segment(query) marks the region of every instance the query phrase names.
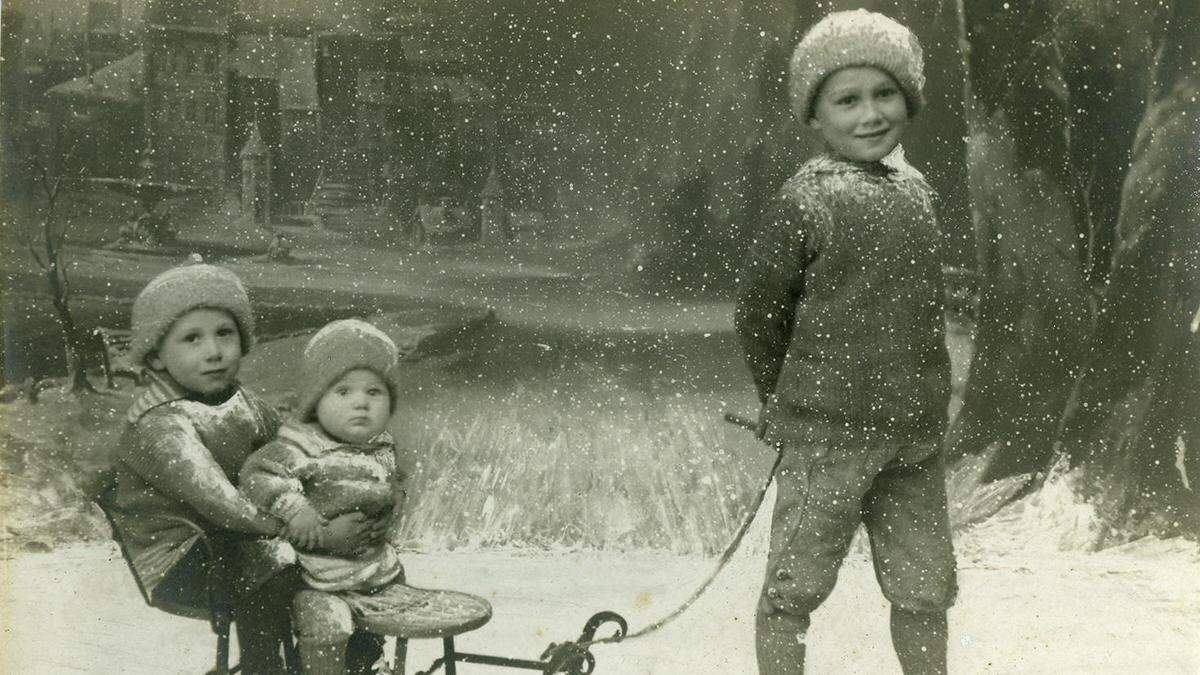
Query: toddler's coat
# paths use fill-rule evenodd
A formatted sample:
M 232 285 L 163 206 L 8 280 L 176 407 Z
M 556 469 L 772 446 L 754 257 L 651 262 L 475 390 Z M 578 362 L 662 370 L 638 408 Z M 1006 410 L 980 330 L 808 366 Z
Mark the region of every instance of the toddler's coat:
M 394 506 L 400 480 L 396 467 L 394 442 L 390 433 L 385 431 L 361 446 L 347 444 L 332 438 L 315 423 L 288 422 L 283 425 L 276 439 L 253 454 L 245 463 L 240 472 L 240 488 L 252 502 L 286 522 L 307 503 L 328 520 L 350 512 L 360 512 L 374 518 Z M 335 556 L 303 551 L 298 552 L 306 583 L 313 589 L 324 591 L 361 590 L 379 587 L 402 575 L 402 567 L 392 543 L 384 542 L 371 547 L 355 557 Z

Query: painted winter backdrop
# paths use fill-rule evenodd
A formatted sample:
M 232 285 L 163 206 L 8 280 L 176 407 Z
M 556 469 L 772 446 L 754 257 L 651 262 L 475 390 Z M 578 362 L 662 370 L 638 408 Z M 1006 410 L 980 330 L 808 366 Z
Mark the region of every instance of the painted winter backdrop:
M 926 49 L 929 105 L 904 141 L 907 154 L 940 193 L 950 287 L 949 345 L 957 368 L 949 477 L 965 585 L 952 660 L 967 669 L 1194 671 L 1200 662 L 1196 594 L 1199 373 L 1196 312 L 1200 306 L 1200 111 L 1197 104 L 1200 21 L 1195 3 L 1100 0 L 828 3 L 503 1 L 309 3 L 304 1 L 194 2 L 5 2 L 3 24 L 5 398 L 0 425 L 7 613 L 38 617 L 4 652 L 22 672 L 44 659 L 47 629 L 82 611 L 114 614 L 98 641 L 109 646 L 162 629 L 198 665 L 208 660 L 205 630 L 141 611 L 135 592 L 116 605 L 78 580 L 106 574 L 114 589 L 131 586 L 87 497 L 89 476 L 104 465 L 131 391 L 127 377 L 106 385 L 93 328 L 126 326 L 131 298 L 150 276 L 197 253 L 233 268 L 250 286 L 266 339 L 247 362 L 245 382 L 286 408 L 305 332 L 334 317 L 369 316 L 414 348 L 395 432 L 411 453 L 412 499 L 404 530 L 413 566 L 442 584 L 506 598 L 512 611 L 479 637 L 493 650 L 529 654 L 571 633 L 590 611 L 613 606 L 642 621 L 665 613 L 709 568 L 756 497 L 772 457 L 745 433 L 721 421 L 726 410 L 753 415 L 756 401 L 731 334 L 729 290 L 756 218 L 775 187 L 816 147 L 787 111 L 786 58 L 801 33 L 826 11 L 867 5 L 912 25 Z M 600 654 L 615 672 L 680 672 L 675 652 L 690 652 L 712 672 L 735 672 L 747 662 L 756 560 L 748 550 L 713 594 L 656 648 Z M 884 614 L 858 548 L 825 620 L 830 642 L 864 642 L 860 651 L 814 653 L 815 663 L 850 672 L 889 658 L 884 630 L 860 618 Z M 1145 634 L 1132 641 L 1112 608 L 1128 608 Z M 15 590 L 56 587 L 56 602 Z M 989 612 L 1002 612 L 1011 628 L 991 626 Z M 154 673 L 159 653 L 137 666 Z

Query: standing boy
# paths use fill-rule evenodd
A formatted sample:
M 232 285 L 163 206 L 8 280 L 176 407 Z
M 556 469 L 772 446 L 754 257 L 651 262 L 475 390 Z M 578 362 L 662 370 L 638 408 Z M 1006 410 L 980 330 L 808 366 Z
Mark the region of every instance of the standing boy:
M 859 522 L 867 525 L 878 581 L 891 604 L 892 640 L 905 673 L 942 673 L 946 671 L 947 610 L 956 596 L 955 563 L 950 541 L 941 442 L 949 396 L 949 361 L 944 342 L 939 233 L 932 206 L 932 191 L 898 148 L 901 135 L 922 104 L 923 68 L 921 47 L 908 28 L 880 14 L 861 10 L 832 13 L 812 27 L 795 49 L 790 65 L 790 91 L 794 115 L 821 135 L 826 152 L 808 161 L 780 190 L 753 245 L 739 282 L 736 325 L 763 407 L 762 434 L 782 451 L 766 578 L 758 610 L 756 647 L 761 673 L 802 673 L 810 614 L 828 597 Z

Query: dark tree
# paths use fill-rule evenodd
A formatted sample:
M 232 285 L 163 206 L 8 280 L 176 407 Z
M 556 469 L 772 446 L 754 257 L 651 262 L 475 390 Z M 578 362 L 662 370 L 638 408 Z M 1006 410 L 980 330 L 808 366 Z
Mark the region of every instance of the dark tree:
M 978 264 L 983 280 L 975 358 L 963 408 L 950 438 L 955 453 L 976 453 L 998 444 L 987 478 L 1045 472 L 1062 451 L 1074 466 L 1083 466 L 1114 523 L 1122 524 L 1130 512 L 1167 514 L 1174 523 L 1197 506 L 1176 465 L 1176 445 L 1195 435 L 1197 365 L 1195 335 L 1187 329 L 1200 298 L 1197 287 L 1198 108 L 1196 62 L 1200 37 L 1195 4 L 1108 0 L 1007 3 L 996 0 L 962 0 L 960 8 L 968 77 L 969 157 Z
M 1097 316 L 1060 440 L 1070 464 L 1083 466 L 1092 474 L 1089 483 L 1112 519 L 1121 520 L 1126 514 L 1149 515 L 1152 526 L 1169 531 L 1180 526 L 1200 533 L 1200 450 L 1200 347 L 1195 320 L 1200 307 L 1200 70 L 1200 8 L 1193 2 L 1176 1 L 1174 11 L 1164 19 L 1165 30 L 1155 54 L 1148 104 L 1130 151 L 1132 160 L 1120 191 L 1121 202 L 1115 230 L 1102 238 L 1112 244 L 1109 283 L 1101 294 Z
M 95 391 L 86 375 L 84 355 L 86 351 L 85 342 L 78 329 L 71 311 L 71 289 L 63 257 L 64 248 L 69 230 L 69 221 L 60 219 L 59 202 L 70 179 L 64 173 L 53 177 L 39 160 L 35 165 L 36 180 L 42 189 L 44 200 L 37 234 L 27 239 L 26 243 L 33 258 L 41 270 L 46 281 L 64 341 L 64 352 L 67 370 L 66 391 L 75 394 Z M 70 152 L 63 166 L 70 165 Z

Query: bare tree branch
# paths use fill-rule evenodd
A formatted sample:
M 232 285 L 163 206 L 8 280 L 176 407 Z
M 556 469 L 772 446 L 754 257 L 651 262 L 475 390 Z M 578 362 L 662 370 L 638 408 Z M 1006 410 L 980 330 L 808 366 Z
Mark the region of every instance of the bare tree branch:
M 48 169 L 38 156 L 33 159 L 35 169 L 38 173 L 39 183 L 47 199 L 48 205 L 52 204 L 56 196 L 51 189 L 51 182 Z
M 34 260 L 40 268 L 51 293 L 52 299 L 63 336 L 68 375 L 68 388 L 72 393 L 89 392 L 95 391 L 86 375 L 84 360 L 86 349 L 77 330 L 75 321 L 70 308 L 70 288 L 65 264 L 62 259 L 62 253 L 70 225 L 69 220 L 58 220 L 59 198 L 72 181 L 77 180 L 78 176 L 70 175 L 71 161 L 78 143 L 77 138 L 65 154 L 59 166 L 67 169 L 52 178 L 50 170 L 38 155 L 33 158 L 32 165 L 46 200 L 42 212 L 40 238 L 31 235 L 24 238 Z M 81 167 L 77 172 L 82 177 L 83 171 Z
M 23 236 L 24 242 L 28 248 L 34 260 L 43 271 L 48 271 L 49 267 L 49 263 L 43 260 L 34 240 L 27 236 Z

